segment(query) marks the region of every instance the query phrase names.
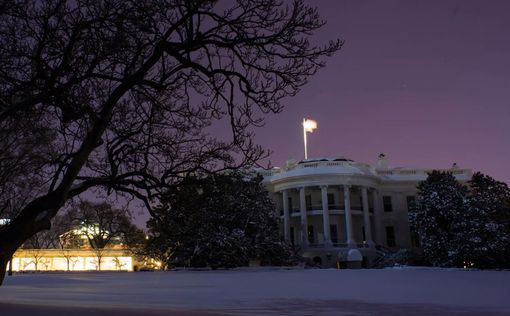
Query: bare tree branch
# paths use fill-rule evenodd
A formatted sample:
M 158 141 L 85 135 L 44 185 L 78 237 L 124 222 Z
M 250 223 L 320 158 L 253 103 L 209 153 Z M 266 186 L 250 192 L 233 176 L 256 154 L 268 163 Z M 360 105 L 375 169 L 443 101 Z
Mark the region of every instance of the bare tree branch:
M 340 49 L 342 41 L 334 41 L 322 46 L 314 46 L 309 37 L 324 24 L 315 10 L 299 0 L 290 3 L 273 0 L 238 0 L 228 4 L 211 0 L 182 1 L 178 0 L 139 1 L 135 0 L 46 0 L 1 1 L 0 20 L 0 209 L 13 219 L 10 224 L 0 229 L 0 272 L 8 257 L 28 238 L 51 225 L 51 220 L 66 201 L 92 188 L 125 193 L 140 199 L 150 211 L 163 191 L 179 183 L 185 175 L 246 168 L 266 156 L 267 152 L 253 142 L 252 128 L 263 124 L 263 115 L 282 111 L 284 97 L 293 96 L 324 63 L 323 58 Z M 228 125 L 232 133 L 224 137 L 215 136 L 214 130 L 216 125 Z

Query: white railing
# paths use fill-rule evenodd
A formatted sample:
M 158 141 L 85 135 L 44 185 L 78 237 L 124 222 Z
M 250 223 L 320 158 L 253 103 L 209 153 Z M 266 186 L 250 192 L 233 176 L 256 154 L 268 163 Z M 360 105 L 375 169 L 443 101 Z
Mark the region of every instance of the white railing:
M 426 175 L 431 172 L 435 170 L 450 172 L 455 175 L 460 175 L 464 174 L 467 175 L 471 174 L 469 169 L 415 169 L 403 169 L 401 170 L 397 169 L 393 169 L 391 170 L 376 170 L 377 174 L 382 175 Z
M 326 247 L 324 243 L 310 243 L 308 246 L 308 248 L 324 248 Z M 333 243 L 333 247 L 338 248 L 347 248 L 349 247 L 347 243 Z M 358 248 L 370 248 L 370 245 L 366 243 L 357 243 L 356 246 Z
M 315 161 L 298 163 L 284 168 L 275 168 L 268 170 L 258 169 L 255 171 L 263 176 L 271 176 L 293 170 L 308 168 L 330 167 L 332 168 L 336 167 L 349 166 L 355 167 L 370 173 L 374 173 L 380 175 L 400 175 L 404 176 L 417 175 L 426 175 L 434 170 L 447 171 L 455 175 L 463 175 L 461 174 L 469 175 L 472 170 L 455 168 L 447 169 L 403 169 L 397 169 L 383 170 L 377 169 L 367 164 L 351 161 L 333 161 L 326 160 L 324 161 Z
M 353 166 L 359 168 L 368 170 L 372 169 L 370 165 L 356 162 L 352 161 L 333 161 L 326 160 L 322 161 L 318 161 L 298 163 L 294 165 L 288 167 L 284 169 L 276 170 L 278 171 L 272 174 L 298 169 L 309 168 L 330 167 Z

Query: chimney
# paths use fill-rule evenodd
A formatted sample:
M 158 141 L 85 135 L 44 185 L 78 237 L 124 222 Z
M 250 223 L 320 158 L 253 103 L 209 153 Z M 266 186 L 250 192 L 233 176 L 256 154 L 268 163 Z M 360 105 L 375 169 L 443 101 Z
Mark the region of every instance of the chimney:
M 297 163 L 295 159 L 291 158 L 289 158 L 286 162 L 286 169 L 291 169 L 296 166 Z
M 387 159 L 385 155 L 382 153 L 378 156 L 377 160 L 376 169 L 386 170 L 388 167 L 387 163 Z

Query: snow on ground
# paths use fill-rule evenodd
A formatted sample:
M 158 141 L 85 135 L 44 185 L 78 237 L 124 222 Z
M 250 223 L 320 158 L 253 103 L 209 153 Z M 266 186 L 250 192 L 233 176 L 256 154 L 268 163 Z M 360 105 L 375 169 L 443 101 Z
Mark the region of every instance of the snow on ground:
M 36 305 L 42 311 L 54 306 L 104 309 L 111 312 L 112 308 L 146 316 L 153 312 L 174 311 L 173 315 L 191 315 L 197 311 L 234 315 L 411 315 L 510 315 L 510 271 L 471 271 L 418 268 L 414 269 L 354 270 L 319 270 L 246 269 L 226 271 L 187 271 L 120 273 L 87 273 L 21 274 L 6 278 L 4 285 L 0 289 L 0 315 L 5 315 L 1 311 L 2 304 L 11 308 L 9 315 L 15 315 L 15 306 Z M 95 311 L 94 316 L 102 314 Z M 118 315 L 109 313 L 103 315 Z

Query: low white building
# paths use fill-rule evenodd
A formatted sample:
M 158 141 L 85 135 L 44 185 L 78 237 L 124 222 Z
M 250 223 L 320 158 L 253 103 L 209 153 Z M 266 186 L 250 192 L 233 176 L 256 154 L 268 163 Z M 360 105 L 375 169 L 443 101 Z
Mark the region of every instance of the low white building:
M 282 232 L 283 238 L 290 243 L 300 247 L 302 254 L 322 266 L 333 266 L 339 262 L 347 262 L 362 257 L 362 264 L 367 267 L 376 258 L 378 245 L 394 250 L 419 247 L 418 237 L 411 231 L 408 219 L 408 212 L 410 204 L 415 198 L 417 191 L 416 187 L 419 182 L 425 180 L 432 169 L 412 168 L 388 168 L 385 156 L 380 154 L 376 167 L 344 158 L 326 158 L 310 159 L 297 162 L 289 161 L 284 168 L 275 168 L 260 172 L 264 177 L 264 181 L 275 201 L 283 223 Z M 451 172 L 461 183 L 470 180 L 473 171 L 467 169 L 460 169 L 454 164 L 452 168 L 444 170 Z
M 12 272 L 43 271 L 135 271 L 138 263 L 131 252 L 127 249 L 118 249 L 103 249 L 98 256 L 98 252 L 91 249 L 18 249 L 13 256 L 12 263 Z M 8 264 L 7 269 L 10 269 Z

